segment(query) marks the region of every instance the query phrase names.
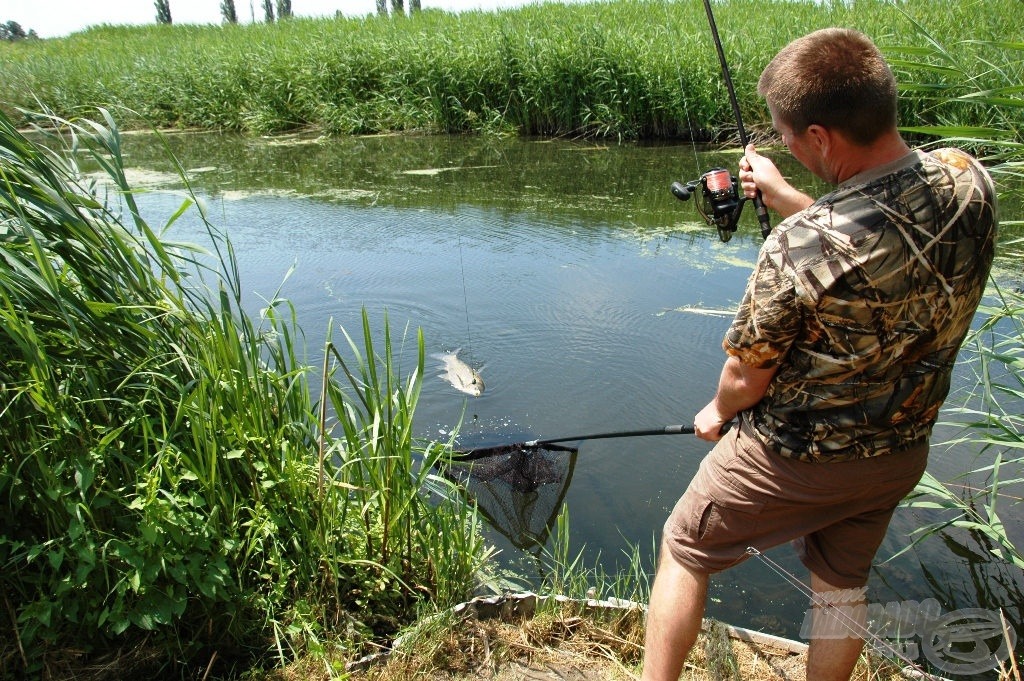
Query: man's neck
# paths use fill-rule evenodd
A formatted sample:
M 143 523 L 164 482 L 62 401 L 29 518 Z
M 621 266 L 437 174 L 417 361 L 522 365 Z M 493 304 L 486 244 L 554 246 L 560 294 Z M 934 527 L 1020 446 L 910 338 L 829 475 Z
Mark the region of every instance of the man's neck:
M 873 168 L 893 162 L 903 157 L 911 151 L 909 147 L 895 129 L 884 135 L 870 145 L 864 146 L 859 146 L 848 142 L 844 139 L 840 142 L 841 146 L 840 153 L 835 154 L 833 168 L 837 184 L 841 183 L 850 178 Z

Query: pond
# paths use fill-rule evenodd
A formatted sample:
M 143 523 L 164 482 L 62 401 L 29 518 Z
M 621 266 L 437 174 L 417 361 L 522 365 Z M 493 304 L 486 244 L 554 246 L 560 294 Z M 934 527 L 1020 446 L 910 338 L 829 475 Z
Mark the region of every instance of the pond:
M 359 338 L 361 309 L 365 308 L 379 331 L 386 311 L 394 336 L 406 335 L 403 365 L 411 368 L 416 329 L 423 329 L 428 353 L 454 352 L 479 371 L 487 387 L 481 397 L 469 397 L 439 377 L 441 362 L 430 358 L 416 420 L 420 437 L 444 439 L 461 420 L 464 441 L 496 443 L 688 424 L 714 393 L 723 357 L 721 342 L 762 240 L 750 206 L 735 236 L 726 244 L 700 220 L 691 202 L 681 203 L 667 191 L 671 181 L 694 179 L 713 165 L 735 169 L 739 150 L 696 150 L 689 145 L 620 145 L 563 140 L 388 136 L 320 140 L 301 136 L 268 140 L 208 134 L 171 134 L 164 141 L 181 161 L 213 222 L 230 236 L 237 253 L 246 305 L 255 312 L 278 292 L 293 302 L 306 337 L 310 365 L 318 366 L 328 328 L 341 341 L 340 327 Z M 572 460 L 566 485 L 544 486 L 525 500 L 497 491 L 489 536 L 502 552 L 501 559 L 528 584 L 542 573 L 541 551 L 551 549 L 547 526 L 564 503 L 568 510 L 571 556 L 583 551 L 582 563 L 612 573 L 627 564 L 634 546 L 643 564 L 650 567 L 662 523 L 710 447 L 691 435 L 586 440 Z M 937 597 L 946 609 L 1010 604 L 1019 625 L 1023 583 L 1017 572 L 986 561 L 984 548 L 934 537 L 894 559 L 923 517 L 900 510 L 879 555 L 868 593 L 873 602 Z M 753 559 L 713 580 L 708 614 L 738 625 L 796 638 L 807 605 L 802 595 L 763 561 Z M 182 201 L 181 182 L 153 137 L 132 136 L 128 144 L 132 181 L 153 189 L 140 198 L 152 225 L 167 219 Z M 943 481 L 975 466 L 974 453 L 960 448 L 935 448 L 929 468 Z M 813 193 L 825 190 L 782 152 L 773 154 L 793 182 Z M 168 229 L 168 238 L 202 242 L 200 223 L 188 215 Z M 787 545 L 767 552 L 771 560 L 804 579 L 805 572 Z M 1004 219 L 1021 211 L 1004 205 Z M 1003 518 L 1017 528 L 1021 518 Z

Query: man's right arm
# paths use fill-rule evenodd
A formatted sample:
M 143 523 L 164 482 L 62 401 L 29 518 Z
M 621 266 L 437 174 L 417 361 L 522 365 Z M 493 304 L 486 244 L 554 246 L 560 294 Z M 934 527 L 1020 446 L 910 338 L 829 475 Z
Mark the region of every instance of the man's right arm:
M 720 430 L 723 424 L 735 418 L 738 413 L 757 404 L 765 394 L 777 370 L 777 366 L 765 369 L 759 369 L 743 364 L 736 356 L 729 356 L 723 366 L 718 388 L 713 399 L 694 419 L 695 433 L 701 439 L 716 441 L 721 438 Z
M 788 183 L 771 160 L 757 153 L 753 144 L 748 144 L 739 165 L 740 172 L 739 177 L 744 194 L 748 198 L 753 199 L 757 190 L 760 189 L 765 205 L 784 218 L 803 210 L 813 203 L 813 199 Z

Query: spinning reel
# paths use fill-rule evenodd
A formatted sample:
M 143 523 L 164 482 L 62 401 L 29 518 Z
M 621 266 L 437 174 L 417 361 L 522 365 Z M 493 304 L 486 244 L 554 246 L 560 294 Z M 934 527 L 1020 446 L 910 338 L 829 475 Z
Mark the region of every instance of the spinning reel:
M 685 183 L 673 182 L 670 191 L 679 199 L 684 201 L 689 200 L 699 188 L 700 196 L 695 201 L 696 208 L 708 225 L 716 225 L 721 242 L 728 242 L 736 230 L 746 197 L 739 194 L 739 181 L 724 168 L 712 168 L 697 179 Z

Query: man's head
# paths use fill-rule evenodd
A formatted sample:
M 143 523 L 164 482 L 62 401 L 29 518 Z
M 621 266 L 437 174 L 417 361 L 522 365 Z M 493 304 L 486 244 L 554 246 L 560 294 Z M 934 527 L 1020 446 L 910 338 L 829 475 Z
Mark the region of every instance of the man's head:
M 758 92 L 765 98 L 775 117 L 797 134 L 802 134 L 810 125 L 818 125 L 841 133 L 853 144 L 867 146 L 886 133 L 892 132 L 896 125 L 896 84 L 892 72 L 877 48 L 867 36 L 854 30 L 831 28 L 814 32 L 792 42 L 782 49 L 763 71 L 758 84 Z

